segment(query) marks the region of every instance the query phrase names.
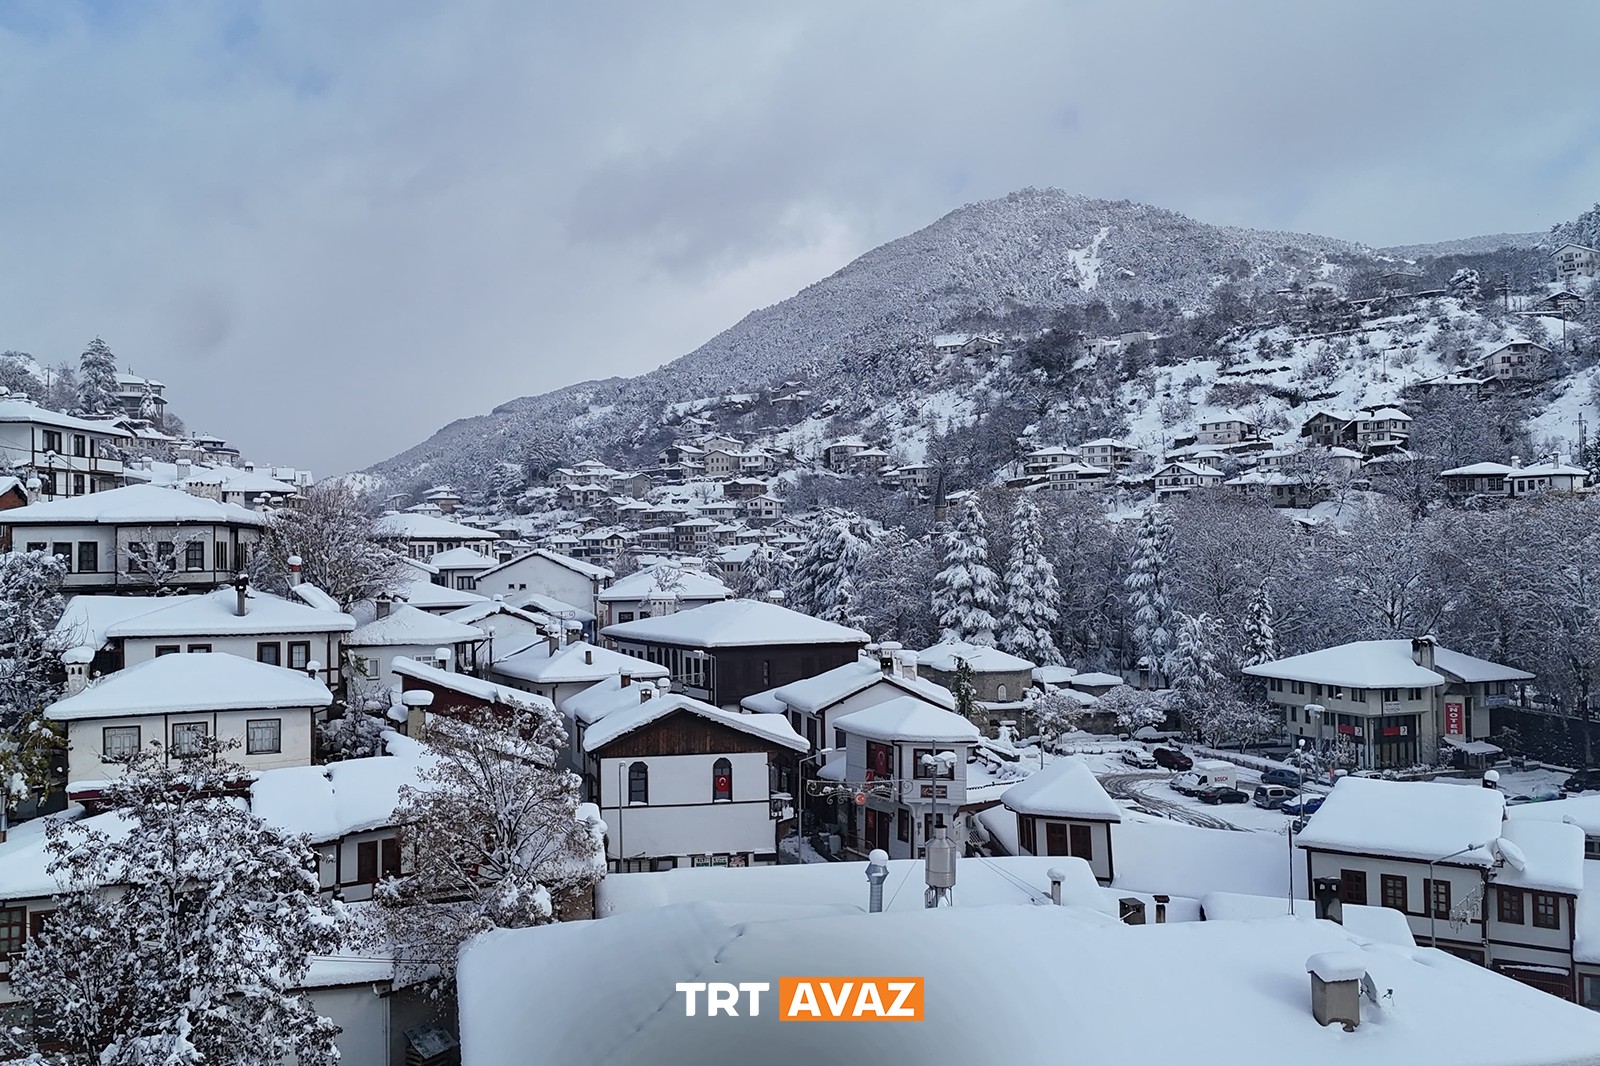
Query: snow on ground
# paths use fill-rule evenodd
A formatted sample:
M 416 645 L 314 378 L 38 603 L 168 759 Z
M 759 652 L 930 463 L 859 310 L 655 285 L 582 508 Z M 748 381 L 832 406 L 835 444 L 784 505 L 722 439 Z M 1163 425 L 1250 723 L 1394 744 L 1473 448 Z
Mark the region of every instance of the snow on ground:
M 1102 263 L 1099 254 L 1100 247 L 1112 229 L 1107 226 L 1099 229 L 1097 234 L 1086 248 L 1069 250 L 1064 253 L 1066 258 L 1076 272 L 1079 289 L 1086 291 L 1097 288 Z
M 1536 447 L 1548 438 L 1557 438 L 1563 441 L 1576 441 L 1578 421 L 1580 415 L 1591 432 L 1595 424 L 1596 411 L 1592 398 L 1600 381 L 1600 366 L 1576 373 L 1564 382 L 1559 393 L 1539 415 L 1530 421 L 1529 429 Z

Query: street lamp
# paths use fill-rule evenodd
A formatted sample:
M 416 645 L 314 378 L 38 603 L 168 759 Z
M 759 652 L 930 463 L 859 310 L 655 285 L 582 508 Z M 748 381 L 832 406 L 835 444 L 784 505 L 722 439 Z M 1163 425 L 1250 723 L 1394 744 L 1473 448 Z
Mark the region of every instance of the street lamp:
M 829 747 L 822 748 L 810 755 L 801 758 L 797 761 L 798 783 L 795 798 L 796 842 L 796 861 L 801 862 L 800 844 L 803 839 L 804 803 L 805 791 L 804 772 L 806 763 L 835 753 L 843 749 Z M 779 864 L 782 864 L 782 851 L 780 846 L 778 858 Z
M 1437 948 L 1436 925 L 1437 909 L 1435 904 L 1436 894 L 1434 874 L 1436 864 L 1472 851 L 1487 849 L 1491 852 L 1493 866 L 1508 865 L 1519 872 L 1525 869 L 1526 860 L 1520 848 L 1514 843 L 1502 837 L 1498 837 L 1491 840 L 1474 843 L 1442 857 L 1429 861 L 1428 897 L 1426 901 L 1430 922 L 1430 946 Z M 1482 906 L 1487 906 L 1486 893 Z

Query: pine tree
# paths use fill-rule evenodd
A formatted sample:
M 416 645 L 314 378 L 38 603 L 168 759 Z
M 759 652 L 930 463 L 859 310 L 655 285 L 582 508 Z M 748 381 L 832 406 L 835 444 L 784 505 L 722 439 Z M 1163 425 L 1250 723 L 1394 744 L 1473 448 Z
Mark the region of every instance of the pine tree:
M 153 424 L 159 420 L 160 411 L 152 384 L 147 379 L 143 384 L 142 394 L 139 407 L 138 416 L 143 421 Z
M 7 728 L 54 700 L 60 691 L 56 679 L 60 654 L 66 647 L 70 636 L 55 632 L 65 607 L 60 591 L 66 569 L 62 559 L 41 551 L 9 553 L 0 557 L 0 728 Z
M 841 581 L 836 593 L 833 604 L 822 618 L 844 626 L 865 630 L 867 623 L 862 613 L 854 583 L 847 573 Z
M 1275 616 L 1271 593 L 1264 581 L 1254 591 L 1247 607 L 1244 631 L 1243 652 L 1240 662 L 1241 667 L 1255 666 L 1274 661 L 1280 654 L 1275 627 Z
M 957 657 L 956 668 L 950 688 L 956 704 L 956 713 L 970 720 L 975 720 L 978 712 L 974 672 L 970 664 L 966 659 Z
M 826 518 L 817 525 L 795 564 L 792 577 L 786 591 L 785 604 L 792 609 L 818 617 L 825 617 L 833 610 L 838 589 L 845 576 L 854 574 L 865 546 L 856 528 L 860 520 L 851 514 L 843 513 Z
M 104 786 L 102 796 L 115 815 L 81 821 L 52 820 L 45 830 L 49 872 L 61 886 L 50 922 L 27 942 L 11 973 L 14 991 L 50 1022 L 49 1039 L 64 1049 L 39 1061 L 86 1066 L 135 1066 L 139 1064 L 263 1066 L 294 1056 L 299 1063 L 332 1066 L 339 1058 L 333 1042 L 338 1029 L 299 991 L 312 955 L 328 955 L 340 947 L 344 932 L 332 908 L 319 899 L 318 857 L 304 837 L 287 835 L 253 815 L 235 798 L 246 772 L 223 759 L 214 740 L 183 756 L 152 747 L 130 758 L 125 774 Z
M 1168 567 L 1172 548 L 1172 531 L 1169 519 L 1161 508 L 1155 507 L 1146 512 L 1139 529 L 1131 568 L 1124 582 L 1134 626 L 1133 638 L 1137 652 L 1147 660 L 1153 679 L 1159 684 L 1170 675 L 1174 625 L 1170 598 Z
M 944 534 L 942 543 L 944 568 L 935 576 L 932 597 L 933 609 L 941 629 L 941 639 L 991 647 L 995 646 L 996 614 L 1001 608 L 998 577 L 988 563 L 987 526 L 976 499 L 968 496 L 956 526 Z
M 1060 588 L 1053 565 L 1045 555 L 1037 505 L 1025 495 L 1018 502 L 1014 511 L 1010 559 L 1005 576 L 1005 614 L 1001 624 L 1001 644 L 1007 651 L 1040 665 L 1058 665 L 1064 662 L 1053 633 L 1059 622 L 1059 613 L 1056 605 L 1060 598 Z
M 731 583 L 736 593 L 741 598 L 765 600 L 772 591 L 784 588 L 788 565 L 787 556 L 765 544 L 758 544 L 751 552 Z
M 1204 734 L 1209 719 L 1228 696 L 1226 682 L 1210 646 L 1214 625 L 1210 617 L 1203 613 L 1192 617 L 1180 616 L 1178 639 L 1173 656 L 1173 673 L 1172 682 L 1176 704 L 1191 729 Z
M 100 337 L 96 337 L 81 355 L 78 375 L 75 414 L 85 417 L 109 417 L 117 412 L 116 394 L 118 387 L 115 357 Z

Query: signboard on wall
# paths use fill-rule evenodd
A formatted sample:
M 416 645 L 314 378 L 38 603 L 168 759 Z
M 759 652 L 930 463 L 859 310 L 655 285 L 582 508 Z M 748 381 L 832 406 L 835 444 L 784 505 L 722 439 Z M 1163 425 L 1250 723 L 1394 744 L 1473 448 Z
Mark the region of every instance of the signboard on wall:
M 1465 727 L 1464 704 L 1458 701 L 1447 701 L 1444 705 L 1444 734 L 1458 736 L 1465 735 Z

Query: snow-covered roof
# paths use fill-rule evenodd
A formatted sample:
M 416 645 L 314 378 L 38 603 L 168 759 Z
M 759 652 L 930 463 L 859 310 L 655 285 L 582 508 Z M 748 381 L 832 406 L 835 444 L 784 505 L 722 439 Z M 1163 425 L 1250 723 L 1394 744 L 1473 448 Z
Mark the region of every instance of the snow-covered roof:
M 615 577 L 614 572 L 607 568 L 582 561 L 552 550 L 543 548 L 536 548 L 513 558 L 479 575 L 480 580 L 494 573 L 530 558 L 539 558 L 550 562 L 588 578 L 596 580 L 609 580 Z M 571 543 L 577 543 L 574 537 Z
M 163 655 L 100 678 L 83 691 L 53 703 L 43 711 L 47 718 L 58 721 L 161 713 L 290 708 L 321 708 L 333 703 L 328 687 L 300 672 L 220 652 Z
M 1026 779 L 1008 789 L 1001 797 L 1002 805 L 1018 813 L 1049 817 L 1086 819 L 1113 822 L 1121 822 L 1120 808 L 1110 797 L 1084 761 L 1079 758 L 1064 758 L 1030 774 Z
M 423 682 L 432 687 L 443 688 L 488 703 L 507 705 L 520 705 L 554 711 L 554 705 L 545 697 L 512 688 L 466 674 L 441 669 L 434 665 L 403 656 L 397 656 L 392 661 L 391 669 L 399 676 Z M 431 709 L 438 711 L 444 706 L 436 703 Z
M 1509 465 L 1496 462 L 1481 462 L 1442 471 L 1440 476 L 1466 476 L 1470 477 L 1501 476 L 1509 474 L 1515 469 Z
M 478 629 L 422 610 L 408 603 L 396 602 L 391 607 L 388 617 L 374 619 L 358 626 L 346 639 L 347 646 L 353 647 L 453 645 L 459 643 L 484 639 L 484 634 Z
M 395 595 L 417 608 L 429 611 L 454 610 L 482 603 L 489 598 L 475 592 L 449 588 L 424 579 L 420 579 L 402 584 L 394 590 Z M 371 619 L 370 600 L 366 616 Z
M 464 525 L 428 514 L 409 512 L 383 514 L 375 523 L 375 531 L 379 536 L 406 539 L 437 540 L 493 541 L 499 539 L 496 533 Z
M 889 684 L 906 692 L 950 710 L 955 708 L 955 699 L 949 690 L 925 678 L 912 679 L 885 673 L 876 661 L 861 660 L 831 669 L 815 676 L 775 688 L 771 692 L 784 705 L 805 713 L 816 713 L 876 684 Z
M 670 684 L 664 680 L 666 674 L 642 674 L 630 677 L 628 684 L 624 685 L 622 675 L 616 672 L 571 696 L 559 705 L 561 711 L 568 719 L 588 725 L 619 709 L 625 709 L 641 701 L 644 692 L 648 690 L 653 698 L 656 693 L 670 691 Z M 640 662 L 640 666 L 654 670 L 656 665 Z
M 1222 477 L 1222 471 L 1206 465 L 1177 461 L 1164 464 L 1157 472 L 1158 475 L 1175 471 L 1199 477 Z
M 481 602 L 473 603 L 445 613 L 441 616 L 453 621 L 475 626 L 479 623 L 498 616 L 505 616 L 517 618 L 523 621 L 542 626 L 553 624 L 555 620 L 545 615 L 514 606 L 500 599 L 486 599 Z
M 267 522 L 264 515 L 236 504 L 218 502 L 174 488 L 145 484 L 141 484 L 32 504 L 4 512 L 5 524 L 64 524 L 68 523 L 145 524 L 210 523 L 261 527 Z
M 237 593 L 230 587 L 203 594 L 171 597 L 137 596 L 76 596 L 70 601 L 55 630 L 70 634 L 79 642 L 99 647 L 112 638 L 179 636 L 209 636 L 350 631 L 355 625 L 353 617 L 335 610 L 323 610 L 257 590 L 247 592 L 247 614 L 236 615 Z
M 1509 848 L 1502 844 L 1502 856 L 1514 847 L 1523 869 L 1507 858 L 1494 878 L 1498 885 L 1539 891 L 1578 895 L 1584 888 L 1585 834 L 1580 826 L 1557 821 L 1528 819 L 1506 820 L 1499 833 L 1503 842 L 1509 842 Z
M 1079 673 L 1075 668 L 1062 665 L 1046 665 L 1035 667 L 1031 673 L 1032 680 L 1038 683 L 1048 685 L 1061 685 L 1066 684 Z
M 747 714 L 725 711 L 682 694 L 660 693 L 651 699 L 614 711 L 588 727 L 583 736 L 584 751 L 596 752 L 618 738 L 674 713 L 688 713 L 789 749 L 802 752 L 809 750 L 807 740 L 795 733 L 786 716 L 770 714 Z
M 1553 462 L 1533 465 L 1521 468 L 1513 468 L 1510 472 L 1513 476 L 1534 477 L 1573 476 L 1580 476 L 1587 477 L 1590 472 L 1586 469 L 1558 462 Z
M 1295 842 L 1304 848 L 1434 861 L 1475 844 L 1484 844 L 1500 836 L 1505 797 L 1498 790 L 1438 782 L 1398 782 L 1371 778 L 1342 777 Z M 1480 846 L 1450 860 L 1455 864 L 1487 866 L 1493 859 L 1487 850 Z
M 1078 445 L 1079 449 L 1094 447 L 1109 447 L 1119 449 L 1130 449 L 1131 445 L 1119 439 L 1106 437 L 1091 440 Z
M 537 611 L 556 619 L 568 619 L 584 623 L 592 623 L 597 619 L 593 612 L 543 594 L 521 591 L 505 595 L 505 601 L 516 606 Z
M 392 825 L 401 787 L 421 788 L 419 771 L 425 763 L 408 757 L 381 756 L 340 761 L 321 766 L 292 767 L 260 772 L 251 787 L 250 810 L 270 824 L 291 833 L 308 835 L 313 843 L 332 841 L 347 835 Z
M 745 599 L 732 599 L 712 603 L 677 613 L 611 625 L 601 631 L 605 636 L 621 641 L 647 641 L 702 648 L 783 645 L 865 643 L 871 638 L 863 631 L 814 618 L 769 602 Z
M 926 741 L 932 743 L 974 743 L 982 736 L 977 727 L 964 717 L 912 696 L 902 696 L 835 719 L 835 727 L 850 733 L 881 741 Z
M 940 672 L 953 673 L 958 669 L 958 660 L 964 660 L 975 673 L 1000 672 L 1031 672 L 1037 664 L 994 648 L 957 641 L 944 641 L 916 653 L 918 664 Z
M 652 599 L 672 600 L 714 600 L 732 598 L 734 594 L 733 590 L 717 579 L 701 571 L 660 564 L 636 572 L 620 579 L 599 594 L 598 599 L 605 603 L 640 602 Z M 672 587 L 664 589 L 656 587 L 658 575 L 663 582 Z
M 87 420 L 45 409 L 30 401 L 13 398 L 2 398 L 0 402 L 0 423 L 35 423 L 52 427 L 123 438 L 130 437 L 129 432 L 118 424 L 117 420 Z
M 464 948 L 458 970 L 462 1066 L 493 1066 L 522 1060 L 533 1046 L 550 1062 L 623 1065 L 677 1062 L 829 1062 L 1052 1063 L 1069 1060 L 1115 1066 L 1160 1062 L 1209 1064 L 1239 1061 L 1256 1049 L 1295 1066 L 1409 1066 L 1421 1062 L 1471 1066 L 1553 1066 L 1593 1061 L 1600 1042 L 1600 1015 L 1442 952 L 1372 943 L 1334 923 L 1298 920 L 1176 922 L 1130 927 L 1084 907 L 980 906 L 842 914 L 830 906 L 750 903 L 686 904 L 481 935 Z M 915 974 L 924 980 L 926 1021 L 908 1025 L 786 1025 L 768 993 L 759 1013 L 725 1025 L 686 1015 L 673 988 L 683 981 L 772 982 L 775 974 L 886 974 Z M 1380 990 L 1393 990 L 1392 1005 L 1362 1003 L 1363 1024 L 1351 1034 L 1312 1018 L 1307 959 L 1335 952 L 1354 954 Z M 715 871 L 731 879 L 757 871 Z
M 470 547 L 464 546 L 432 554 L 429 560 L 430 564 L 439 569 L 489 568 L 498 565 L 498 560 L 493 557 L 483 554 Z
M 1381 420 L 1409 422 L 1413 420 L 1411 416 L 1396 408 L 1390 407 L 1383 407 L 1362 415 L 1357 421 L 1377 421 Z
M 339 611 L 338 603 L 330 594 L 311 583 L 303 581 L 290 587 L 291 593 L 300 601 L 316 609 L 328 611 Z
M 250 471 L 241 473 L 224 481 L 222 490 L 227 493 L 244 493 L 252 497 L 263 494 L 270 496 L 298 494 L 299 486 L 286 483 L 273 477 L 268 472 Z
M 538 643 L 496 661 L 491 669 L 495 674 L 529 683 L 560 684 L 595 682 L 629 671 L 636 678 L 668 677 L 670 672 L 669 668 L 583 641 L 577 641 L 559 647 L 552 655 L 548 642 Z
M 1466 682 L 1530 680 L 1534 674 L 1439 647 L 1435 648 L 1435 671 L 1425 668 L 1413 661 L 1411 641 L 1403 639 L 1358 641 L 1244 668 L 1243 672 L 1255 676 L 1293 680 L 1321 684 L 1371 688 L 1396 687 L 1431 687 L 1446 683 L 1447 674 Z
M 1600 837 L 1600 794 L 1585 794 L 1563 799 L 1513 805 L 1508 808 L 1508 817 L 1513 820 L 1547 820 L 1559 822 L 1569 821 L 1581 827 L 1588 836 Z

